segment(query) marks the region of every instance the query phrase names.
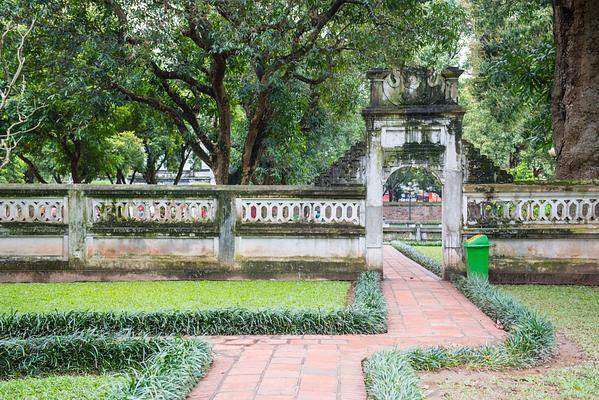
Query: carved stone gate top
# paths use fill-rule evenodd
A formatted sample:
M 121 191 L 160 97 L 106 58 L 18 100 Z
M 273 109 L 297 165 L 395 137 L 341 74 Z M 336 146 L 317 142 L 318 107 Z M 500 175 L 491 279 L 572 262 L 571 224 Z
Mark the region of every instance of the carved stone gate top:
M 458 101 L 458 79 L 463 71 L 457 68 L 451 67 L 439 73 L 423 68 L 413 68 L 408 68 L 388 70 L 380 69 L 373 69 L 368 72 L 368 76 L 371 86 L 370 108 L 390 106 L 394 108 L 403 106 L 426 105 L 456 105 Z
M 383 153 L 383 182 L 395 171 L 401 167 L 412 166 L 427 167 L 443 181 L 445 169 L 461 169 L 456 163 L 462 163 L 461 134 L 461 121 L 465 110 L 457 104 L 458 100 L 457 91 L 458 79 L 463 70 L 455 68 L 448 68 L 439 74 L 423 68 L 406 68 L 390 70 L 373 69 L 369 71 L 368 76 L 370 80 L 371 102 L 363 112 L 368 131 L 380 130 L 380 146 Z

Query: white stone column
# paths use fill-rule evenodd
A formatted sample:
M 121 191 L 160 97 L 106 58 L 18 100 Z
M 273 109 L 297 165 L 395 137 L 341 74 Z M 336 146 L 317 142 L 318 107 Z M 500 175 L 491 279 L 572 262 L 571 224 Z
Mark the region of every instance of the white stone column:
M 373 124 L 368 124 L 368 130 L 367 136 L 366 181 L 367 190 L 366 201 L 366 218 L 365 222 L 366 234 L 366 261 L 368 269 L 382 271 L 383 267 L 383 161 L 383 157 L 381 143 L 381 129 Z
M 463 253 L 461 236 L 462 226 L 463 176 L 461 165 L 461 153 L 460 144 L 454 133 L 449 130 L 446 133 L 446 147 L 444 157 L 444 169 L 442 221 L 443 265 L 443 272 L 444 278 L 448 278 L 453 274 L 460 272 L 464 269 L 462 258 Z

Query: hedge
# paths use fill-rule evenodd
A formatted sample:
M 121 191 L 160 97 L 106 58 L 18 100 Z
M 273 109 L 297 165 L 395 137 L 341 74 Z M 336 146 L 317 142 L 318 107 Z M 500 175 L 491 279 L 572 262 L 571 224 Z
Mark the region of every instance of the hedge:
M 125 336 L 102 336 L 92 333 L 78 333 L 73 335 L 43 337 L 27 339 L 9 339 L 0 341 L 0 378 L 5 379 L 53 374 L 127 373 L 127 377 L 123 383 L 117 384 L 110 390 L 107 399 L 113 400 L 130 399 L 184 399 L 196 383 L 206 372 L 211 363 L 210 347 L 205 341 L 174 339 L 155 339 Z
M 99 312 L 83 311 L 40 313 L 13 313 L 0 315 L 0 338 L 14 337 L 19 338 L 52 335 L 66 335 L 88 330 L 106 334 L 122 332 L 129 332 L 134 335 L 189 335 L 193 336 L 208 335 L 281 334 L 368 334 L 383 333 L 387 330 L 385 301 L 380 286 L 380 274 L 375 271 L 361 273 L 356 284 L 354 302 L 346 308 L 334 310 L 304 310 L 274 309 L 250 310 L 235 308 L 189 311 L 123 312 Z
M 551 323 L 510 296 L 503 293 L 483 279 L 475 277 L 457 277 L 454 282 L 458 289 L 492 319 L 501 321 L 508 333 L 505 342 L 499 345 L 487 345 L 478 347 L 446 348 L 441 347 L 408 349 L 404 351 L 392 350 L 377 352 L 364 361 L 363 366 L 368 398 L 374 400 L 411 400 L 423 398 L 415 371 L 432 371 L 444 368 L 463 367 L 500 369 L 505 368 L 521 368 L 533 366 L 545 361 L 553 355 L 555 344 L 555 333 Z
M 435 260 L 428 256 L 423 254 L 416 249 L 411 245 L 401 241 L 394 241 L 390 244 L 407 257 L 418 263 L 436 275 L 442 278 L 442 266 L 439 261 Z
M 419 241 L 413 240 L 401 240 L 400 242 L 413 246 L 417 247 L 420 246 L 442 246 L 442 241 L 438 240 L 432 241 L 434 240 L 423 240 Z

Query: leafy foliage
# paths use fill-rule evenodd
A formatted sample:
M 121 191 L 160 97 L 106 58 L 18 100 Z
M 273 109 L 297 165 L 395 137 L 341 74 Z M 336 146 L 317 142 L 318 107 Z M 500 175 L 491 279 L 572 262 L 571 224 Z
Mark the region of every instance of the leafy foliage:
M 393 201 L 399 198 L 403 192 L 402 185 L 407 185 L 413 182 L 416 183 L 416 187 L 422 190 L 432 191 L 442 196 L 442 185 L 439 179 L 433 175 L 430 171 L 424 168 L 414 167 L 405 167 L 397 170 L 390 175 L 385 184 L 385 191 L 390 192 L 391 196 L 390 201 Z
M 404 242 L 400 241 L 392 241 L 392 246 L 406 256 L 416 262 L 436 275 L 442 278 L 442 267 L 441 262 L 426 255 L 414 248 L 414 244 L 408 244 Z
M 100 336 L 94 333 L 81 332 L 72 335 L 64 336 L 52 336 L 24 339 L 8 339 L 0 341 L 0 378 L 10 378 L 28 376 L 41 376 L 49 374 L 96 373 L 124 372 L 129 374 L 128 378 L 110 390 L 106 398 L 111 399 L 167 399 L 184 398 L 202 375 L 204 375 L 211 362 L 210 347 L 203 341 L 176 339 L 155 339 L 124 336 Z
M 443 246 L 441 241 L 427 240 L 415 241 L 417 240 L 402 240 L 403 243 L 416 247 L 426 246 L 429 247 L 439 247 Z
M 33 98 L 49 100 L 40 134 L 27 137 L 20 152 L 11 160 L 9 181 L 25 171 L 24 181 L 71 180 L 84 183 L 106 176 L 121 184 L 126 173 L 141 172 L 148 183 L 155 183 L 152 174 L 158 164 L 175 170 L 189 152 L 212 168 L 219 183 L 307 183 L 364 135 L 359 111 L 366 99 L 365 71 L 372 66 L 395 66 L 417 61 L 430 65 L 455 59 L 465 16 L 462 8 L 453 1 L 327 0 L 292 2 L 281 0 L 247 1 L 243 0 L 205 1 L 178 0 L 165 2 L 123 0 L 96 2 L 85 0 L 52 0 L 41 2 L 8 0 L 6 18 L 17 21 L 39 20 L 39 25 L 33 33 L 29 70 Z M 147 123 L 125 128 L 118 124 L 119 107 L 131 108 L 131 113 L 142 113 Z M 125 132 L 132 132 L 144 145 L 141 154 L 138 145 L 127 148 L 128 157 L 116 157 L 123 147 L 112 138 Z M 138 170 L 140 153 L 147 162 L 143 172 Z M 162 146 L 163 138 L 177 138 Z
M 501 321 L 508 333 L 505 342 L 498 346 L 487 345 L 479 347 L 448 348 L 440 347 L 411 349 L 403 351 L 389 351 L 376 353 L 364 362 L 364 371 L 369 399 L 377 400 L 386 399 L 420 399 L 424 398 L 414 371 L 424 370 L 428 371 L 461 366 L 473 368 L 520 368 L 533 366 L 545 361 L 553 355 L 555 347 L 555 333 L 551 323 L 512 297 L 502 292 L 484 280 L 477 277 L 458 277 L 454 282 L 458 289 L 491 318 Z
M 91 329 L 100 333 L 130 332 L 145 335 L 228 335 L 251 334 L 337 334 L 380 333 L 386 331 L 386 306 L 380 286 L 380 275 L 375 272 L 366 272 L 361 274 L 356 284 L 354 302 L 348 308 L 329 310 L 300 310 L 275 308 L 269 309 L 249 310 L 236 307 L 228 308 L 188 311 L 124 312 L 89 312 L 83 311 L 40 313 L 13 313 L 0 316 L 0 337 L 26 337 L 70 334 Z
M 370 356 L 363 364 L 363 369 L 365 384 L 367 388 L 369 399 L 380 400 L 394 399 L 395 400 L 418 400 L 424 398 L 419 387 L 419 381 L 416 372 L 411 366 L 407 357 L 402 353 L 398 351 L 378 351 Z
M 552 17 L 551 2 L 544 0 L 524 2 L 498 2 L 490 0 L 470 0 L 465 3 L 472 23 L 473 38 L 469 59 L 473 76 L 466 84 L 461 94 L 468 111 L 464 119 L 464 137 L 493 159 L 499 166 L 512 169 L 518 179 L 547 177 L 553 174 L 554 164 L 547 151 L 551 148 L 551 94 L 555 61 L 555 49 L 552 32 Z

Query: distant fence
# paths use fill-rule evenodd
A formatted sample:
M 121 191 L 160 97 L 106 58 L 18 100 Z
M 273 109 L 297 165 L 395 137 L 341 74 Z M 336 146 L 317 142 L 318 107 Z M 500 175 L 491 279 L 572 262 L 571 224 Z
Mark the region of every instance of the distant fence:
M 361 187 L 322 188 L 283 186 L 200 186 L 196 187 L 88 185 L 6 185 L 0 187 L 0 281 L 123 279 L 159 279 L 271 277 L 352 279 L 365 268 L 365 189 Z
M 599 284 L 599 186 L 595 184 L 583 185 L 544 185 L 498 184 L 494 185 L 466 185 L 464 189 L 463 210 L 464 235 L 469 236 L 475 233 L 483 233 L 489 235 L 492 241 L 491 256 L 491 276 L 495 281 L 516 282 L 572 283 Z
M 433 223 L 435 222 L 420 223 L 397 221 L 386 221 L 386 222 L 383 228 L 384 242 L 390 242 L 396 240 L 425 241 L 441 241 L 442 237 L 442 227 L 441 222 Z

